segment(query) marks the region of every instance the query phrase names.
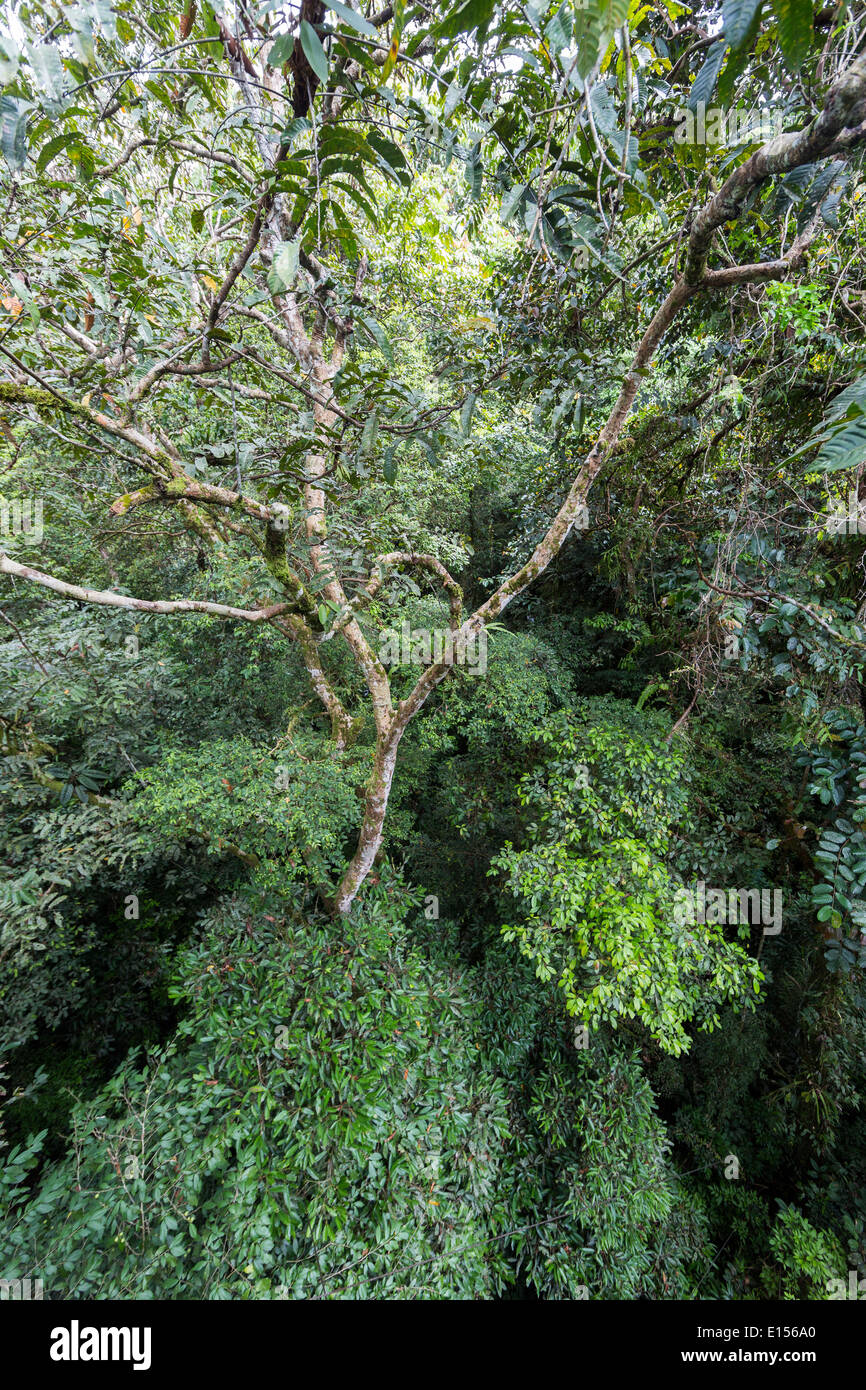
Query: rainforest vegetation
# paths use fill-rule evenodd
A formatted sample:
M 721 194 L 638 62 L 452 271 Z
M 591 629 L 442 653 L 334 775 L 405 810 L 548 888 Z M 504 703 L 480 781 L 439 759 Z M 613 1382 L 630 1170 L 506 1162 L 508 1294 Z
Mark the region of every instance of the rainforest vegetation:
M 660 0 L 227 1 L 0 0 L 0 1277 L 42 1279 L 46 1297 L 112 1299 L 830 1300 L 866 1273 L 866 180 L 866 5 L 795 0 Z

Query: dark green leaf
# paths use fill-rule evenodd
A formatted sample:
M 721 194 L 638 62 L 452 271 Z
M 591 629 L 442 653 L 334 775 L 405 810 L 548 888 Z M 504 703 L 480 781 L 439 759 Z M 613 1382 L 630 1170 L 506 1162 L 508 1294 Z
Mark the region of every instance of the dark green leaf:
M 281 67 L 290 60 L 294 49 L 294 35 L 279 35 L 272 46 L 268 58 L 268 65 L 274 68 Z
M 732 49 L 738 49 L 749 33 L 755 14 L 760 8 L 763 0 L 724 0 L 723 7 L 723 15 L 725 36 Z
M 813 9 L 810 0 L 774 0 L 774 8 L 777 19 L 780 45 L 787 65 L 793 71 L 798 71 L 810 49 L 813 33 Z
M 464 0 L 464 2 L 444 18 L 438 25 L 438 32 L 444 37 L 451 37 L 489 25 L 495 6 L 494 0 Z
M 42 148 L 36 161 L 36 169 L 40 174 L 71 140 L 78 138 L 77 132 L 56 135 Z
M 394 356 L 392 347 L 386 333 L 378 322 L 370 316 L 363 315 L 358 318 L 359 324 L 363 327 L 378 347 L 390 365 L 394 365 Z
M 313 28 L 307 20 L 302 20 L 300 27 L 300 35 L 301 45 L 311 67 L 321 83 L 326 83 L 328 78 L 328 60 L 320 39 Z
M 694 112 L 700 102 L 706 103 L 710 101 L 718 79 L 727 49 L 727 44 L 723 41 L 716 41 L 708 51 L 704 63 L 695 80 L 688 99 L 688 108 Z

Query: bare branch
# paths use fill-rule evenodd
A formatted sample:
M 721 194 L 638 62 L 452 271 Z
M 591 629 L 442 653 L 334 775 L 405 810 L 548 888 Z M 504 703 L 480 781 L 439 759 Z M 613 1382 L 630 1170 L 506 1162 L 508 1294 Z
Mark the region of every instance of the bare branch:
M 255 623 L 268 621 L 290 609 L 290 604 L 279 604 L 256 610 L 245 610 L 213 602 L 194 600 L 143 600 L 105 590 L 96 590 L 71 584 L 19 563 L 0 550 L 0 572 L 30 581 L 72 600 L 134 611 L 141 611 L 167 614 L 203 613 L 218 617 L 240 619 Z

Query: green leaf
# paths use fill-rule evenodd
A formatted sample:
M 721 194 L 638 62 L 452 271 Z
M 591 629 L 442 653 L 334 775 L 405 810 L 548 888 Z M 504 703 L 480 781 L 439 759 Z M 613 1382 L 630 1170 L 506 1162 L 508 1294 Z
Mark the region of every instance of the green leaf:
M 333 0 L 326 0 L 327 8 L 335 12 L 343 22 L 348 24 L 358 32 L 368 37 L 375 39 L 379 39 L 379 32 L 369 21 L 346 5 Z
M 446 119 L 455 111 L 458 105 L 463 98 L 464 94 L 463 90 L 459 84 L 452 82 L 449 86 L 446 92 L 443 108 L 443 117 Z
M 57 135 L 47 142 L 40 152 L 36 162 L 36 171 L 42 173 L 48 165 L 62 150 L 69 142 L 78 138 L 78 132 Z
M 578 45 L 578 73 L 583 78 L 587 78 L 596 63 L 602 59 L 614 38 L 615 31 L 626 23 L 629 11 L 629 0 L 596 0 L 592 6 L 581 6 L 576 15 L 574 35 Z
M 590 97 L 593 119 L 599 133 L 603 135 L 610 135 L 616 128 L 617 117 L 611 94 L 604 87 L 596 86 L 591 89 Z
M 713 94 L 727 49 L 726 41 L 720 40 L 713 44 L 709 50 L 703 65 L 695 80 L 688 99 L 689 110 L 696 111 L 699 102 L 708 103 Z
M 503 196 L 500 206 L 500 220 L 503 225 L 507 224 L 513 217 L 523 196 L 528 192 L 528 184 L 516 184 Z
M 34 328 L 38 327 L 40 320 L 39 310 L 25 282 L 12 273 L 8 279 L 13 292 L 22 302 L 26 307 L 32 324 Z
M 462 4 L 444 18 L 438 25 L 438 33 L 444 37 L 450 37 L 488 26 L 495 7 L 494 0 L 465 0 Z
M 472 421 L 476 400 L 476 393 L 470 392 L 467 396 L 463 404 L 461 411 L 461 429 L 463 434 L 467 439 L 470 435 Z
M 397 181 L 406 186 L 411 183 L 412 175 L 404 154 L 396 144 L 384 138 L 375 131 L 371 130 L 367 134 L 366 141 L 386 165 Z
M 111 6 L 110 0 L 90 0 L 89 8 L 96 16 L 102 31 L 107 39 L 114 39 L 117 34 L 116 17 Z
M 95 170 L 95 160 L 91 146 L 78 139 L 70 143 L 67 148 L 70 160 L 74 163 L 81 179 L 86 182 L 92 177 Z
M 326 84 L 328 77 L 328 59 L 318 35 L 307 20 L 302 20 L 300 27 L 300 35 L 301 45 L 311 68 L 322 84 Z
M 629 0 L 601 0 L 599 7 L 606 26 L 612 31 L 620 28 L 627 22 L 630 6 Z
M 213 4 L 209 3 L 209 0 L 206 0 L 202 7 L 202 27 L 205 37 L 212 39 L 219 39 L 220 33 L 219 23 L 216 18 L 215 10 Z
M 378 219 L 376 211 L 372 204 L 362 195 L 359 189 L 338 179 L 334 178 L 331 183 L 331 188 L 337 188 L 341 190 L 359 207 L 366 217 L 373 225 L 377 225 Z
M 52 99 L 60 95 L 63 87 L 63 70 L 59 51 L 55 46 L 42 44 L 37 45 L 27 44 L 27 54 L 37 87 Z
M 837 211 L 846 188 L 848 178 L 844 177 L 838 180 L 829 194 L 820 205 L 820 213 L 823 220 L 828 226 L 837 229 L 839 224 Z
M 0 84 L 5 85 L 14 81 L 18 70 L 20 58 L 19 51 L 12 38 L 7 34 L 0 34 Z
M 814 463 L 808 467 L 810 472 L 835 472 L 855 467 L 866 461 L 866 416 L 861 415 L 852 421 L 825 441 Z
M 300 240 L 289 242 L 279 242 L 275 248 L 272 262 L 267 278 L 267 285 L 272 294 L 277 295 L 283 293 L 293 285 L 298 269 L 300 246 Z
M 366 330 L 390 365 L 394 365 L 394 358 L 393 349 L 388 337 L 379 323 L 369 316 L 363 315 L 358 318 L 359 324 Z
M 547 197 L 547 206 L 560 202 L 579 211 L 586 211 L 592 206 L 588 200 L 593 196 L 593 189 L 570 182 L 557 186 Z M 620 135 L 620 150 L 622 137 Z
M 287 126 L 283 131 L 280 138 L 281 148 L 287 149 L 297 135 L 310 129 L 311 125 L 310 121 L 304 117 L 295 117 Z
M 29 104 L 17 98 L 4 95 L 0 99 L 0 148 L 10 168 L 15 171 L 23 166 L 27 154 L 26 133 L 29 110 Z
M 483 166 L 477 146 L 465 166 L 465 176 L 470 189 L 473 200 L 477 201 L 481 195 L 483 176 Z
M 294 49 L 294 36 L 283 34 L 278 36 L 271 48 L 268 58 L 268 65 L 273 68 L 281 67 L 290 60 Z
M 837 420 L 846 414 L 853 405 L 859 410 L 866 414 L 866 376 L 861 376 L 850 385 L 837 394 L 830 403 L 826 412 L 828 420 Z
M 340 205 L 334 200 L 328 200 L 322 204 L 323 210 L 327 208 L 330 212 L 335 228 L 335 232 L 343 247 L 345 254 L 351 259 L 356 260 L 359 255 L 359 247 L 350 221 Z
M 557 52 L 567 47 L 571 40 L 572 33 L 571 16 L 567 4 L 562 4 L 549 21 L 545 29 L 545 34 L 552 49 Z
M 371 451 L 375 443 L 378 433 L 378 412 L 374 409 L 367 417 L 362 432 L 360 440 L 360 449 L 361 453 L 366 454 Z
M 94 66 L 96 61 L 95 56 L 92 26 L 90 19 L 84 14 L 83 10 L 67 8 L 66 16 L 72 26 L 71 43 L 78 57 L 87 69 Z
M 388 484 L 393 485 L 396 479 L 397 467 L 396 455 L 397 445 L 389 445 L 385 451 L 383 461 L 383 472 L 385 480 Z
M 723 16 L 725 37 L 732 48 L 737 49 L 743 44 L 749 33 L 756 11 L 760 9 L 763 0 L 724 0 L 723 7 Z
M 787 66 L 793 71 L 798 71 L 809 51 L 813 35 L 813 11 L 811 0 L 774 0 L 774 8 L 778 24 L 779 41 Z

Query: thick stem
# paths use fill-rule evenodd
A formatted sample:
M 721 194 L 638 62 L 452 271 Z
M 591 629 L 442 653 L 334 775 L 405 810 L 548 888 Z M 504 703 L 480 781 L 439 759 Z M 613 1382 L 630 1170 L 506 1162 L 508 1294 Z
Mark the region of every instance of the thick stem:
M 310 681 L 317 696 L 329 715 L 333 740 L 338 751 L 344 750 L 352 740 L 355 723 L 344 707 L 327 679 L 320 659 L 318 646 L 311 630 L 301 617 L 289 614 L 274 619 L 274 625 L 297 642 Z
M 290 605 L 278 604 L 254 610 L 239 609 L 228 605 L 198 600 L 143 600 L 106 590 L 96 590 L 68 583 L 11 559 L 0 550 L 0 572 L 38 584 L 64 597 L 82 602 L 125 609 L 163 614 L 183 614 L 202 613 L 224 618 L 241 619 L 255 623 L 267 621 L 285 612 Z
M 395 717 L 385 737 L 378 739 L 372 774 L 365 799 L 364 814 L 356 851 L 345 872 L 332 904 L 333 913 L 343 916 L 349 912 L 359 889 L 370 871 L 382 841 L 384 823 L 396 762 L 397 749 L 408 720 Z
M 310 561 L 316 573 L 328 577 L 322 591 L 338 610 L 350 608 L 346 594 L 331 565 L 327 547 L 327 520 L 325 508 L 325 494 L 320 482 L 327 470 L 327 461 L 324 455 L 310 455 L 307 460 L 307 481 L 305 485 L 306 534 L 310 547 Z M 341 631 L 364 675 L 371 697 L 378 738 L 382 741 L 388 737 L 393 710 L 389 680 L 385 668 L 375 655 L 356 619 L 342 625 Z M 329 365 L 319 351 L 314 358 L 315 364 L 313 376 L 318 388 L 314 411 L 316 422 L 324 432 L 332 428 L 336 416 L 323 399 L 331 392 L 331 379 L 340 365 L 343 348 L 338 339 Z

